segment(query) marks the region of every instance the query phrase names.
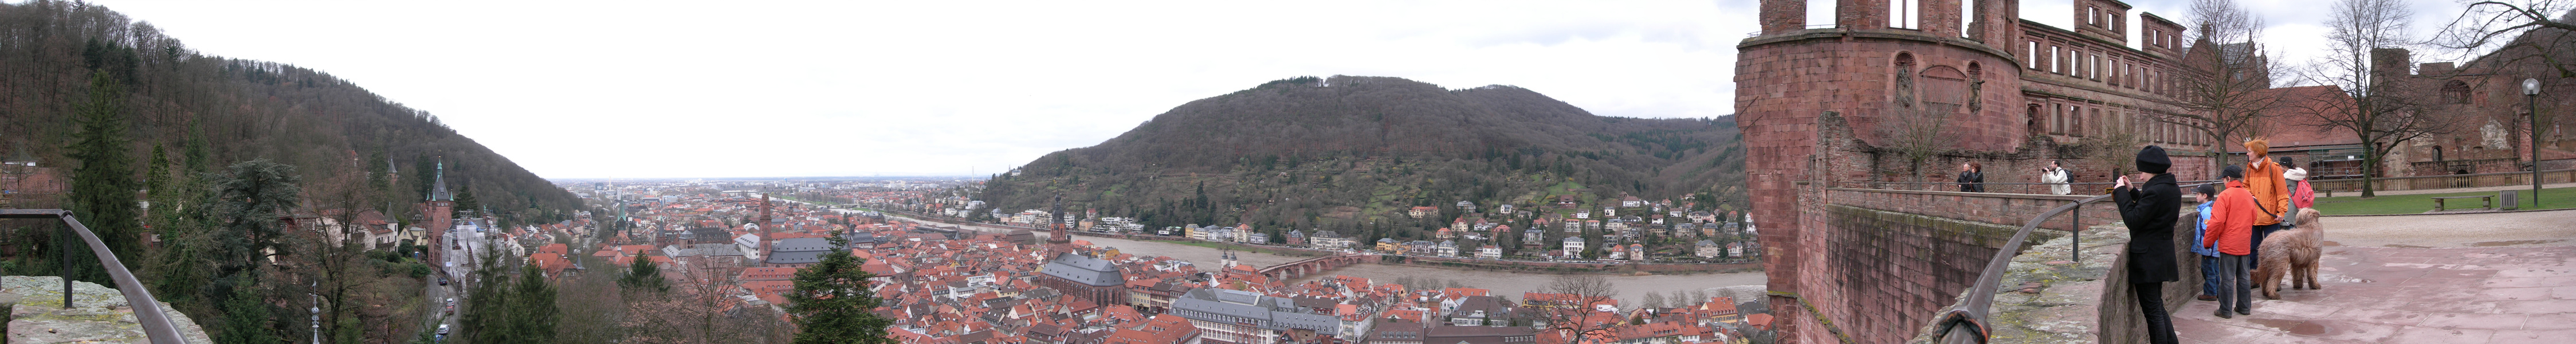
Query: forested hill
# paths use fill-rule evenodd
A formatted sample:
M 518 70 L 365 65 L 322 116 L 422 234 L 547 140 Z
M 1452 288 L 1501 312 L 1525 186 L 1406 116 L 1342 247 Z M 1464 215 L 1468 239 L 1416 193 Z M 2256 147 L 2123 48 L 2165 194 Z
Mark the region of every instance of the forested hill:
M 43 166 L 67 168 L 78 165 L 66 149 L 76 131 L 76 104 L 91 99 L 92 72 L 105 73 L 117 84 L 135 167 L 145 166 L 155 148 L 165 151 L 174 166 L 205 173 L 236 162 L 265 159 L 296 166 L 308 184 L 370 180 L 390 168 L 400 173 L 385 196 L 398 216 L 421 197 L 431 161 L 443 155 L 450 187 L 473 194 L 480 205 L 519 221 L 549 221 L 578 206 L 578 199 L 445 125 L 425 111 L 409 108 L 327 73 L 286 64 L 202 55 L 147 24 L 90 3 L 32 0 L 14 4 L 0 3 L 0 159 L 37 161 Z
M 1053 152 L 1009 173 L 995 176 L 981 197 L 1005 212 L 1043 208 L 1053 196 L 1064 195 L 1068 210 L 1097 209 L 1102 216 L 1138 217 L 1151 226 L 1248 223 L 1262 229 L 1335 229 L 1367 237 L 1415 237 L 1411 230 L 1443 227 L 1458 214 L 1454 205 L 1462 199 L 1486 206 L 1516 204 L 1527 209 L 1559 195 L 1573 195 L 1589 206 L 1626 196 L 1698 204 L 1701 209 L 1741 205 L 1742 158 L 1732 116 L 1709 119 L 1648 119 L 1599 116 L 1524 88 L 1497 85 L 1455 90 L 1400 78 L 1336 76 L 1328 78 L 1304 77 L 1272 81 L 1250 89 L 1185 103 L 1097 146 Z M 1434 205 L 1450 212 L 1433 221 L 1409 219 L 1407 208 Z

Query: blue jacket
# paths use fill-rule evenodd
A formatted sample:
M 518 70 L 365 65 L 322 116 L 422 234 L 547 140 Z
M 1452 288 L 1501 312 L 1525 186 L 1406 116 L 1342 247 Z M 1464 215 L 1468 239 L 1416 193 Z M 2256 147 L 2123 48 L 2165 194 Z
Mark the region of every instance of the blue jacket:
M 2191 252 L 2208 257 L 2219 257 L 2219 252 L 2214 248 L 2204 247 L 2198 244 L 2206 241 L 2204 237 L 2206 233 L 2206 227 L 2210 214 L 2212 202 L 2202 202 L 2195 206 L 2198 219 L 2195 223 L 2195 227 L 2193 240 L 2190 250 Z

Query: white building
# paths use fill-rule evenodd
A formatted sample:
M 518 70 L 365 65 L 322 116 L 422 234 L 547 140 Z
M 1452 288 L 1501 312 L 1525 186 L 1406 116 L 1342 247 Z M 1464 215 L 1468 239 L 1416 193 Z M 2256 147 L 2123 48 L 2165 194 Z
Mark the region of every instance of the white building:
M 1585 242 L 1582 237 L 1574 236 L 1570 236 L 1563 239 L 1563 254 L 1569 257 L 1579 257 L 1585 248 Z

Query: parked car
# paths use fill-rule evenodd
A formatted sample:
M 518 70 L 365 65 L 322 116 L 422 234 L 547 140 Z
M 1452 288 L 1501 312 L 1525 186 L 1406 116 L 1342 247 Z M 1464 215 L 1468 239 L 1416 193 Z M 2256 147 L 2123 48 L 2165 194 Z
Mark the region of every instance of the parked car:
M 449 279 L 442 277 L 438 280 L 438 284 L 442 286 L 446 286 L 450 284 L 450 283 Z
M 449 324 L 441 324 L 438 329 L 437 334 L 442 335 L 449 334 Z

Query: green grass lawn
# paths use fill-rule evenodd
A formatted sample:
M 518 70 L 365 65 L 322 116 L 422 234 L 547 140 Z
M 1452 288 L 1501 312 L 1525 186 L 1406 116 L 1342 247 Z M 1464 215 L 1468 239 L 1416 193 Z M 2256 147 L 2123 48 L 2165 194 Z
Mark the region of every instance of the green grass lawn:
M 2369 199 L 2358 197 L 2358 192 L 2337 192 L 2337 194 L 2350 194 L 2356 196 L 2320 197 L 2315 201 L 2315 208 L 2327 215 L 2406 214 L 2415 214 L 2430 211 L 2435 206 L 2432 197 L 2475 196 L 2481 195 L 2490 196 L 2499 195 L 2496 191 L 2402 195 L 2384 195 Z M 2540 209 L 2559 209 L 2576 208 L 2576 188 L 2549 188 L 2543 190 Z M 2453 209 L 2473 207 L 2480 205 L 2477 199 L 2450 200 Z M 2528 190 L 2523 188 L 2522 197 L 2529 197 Z M 2502 202 L 2500 197 L 2496 202 Z

